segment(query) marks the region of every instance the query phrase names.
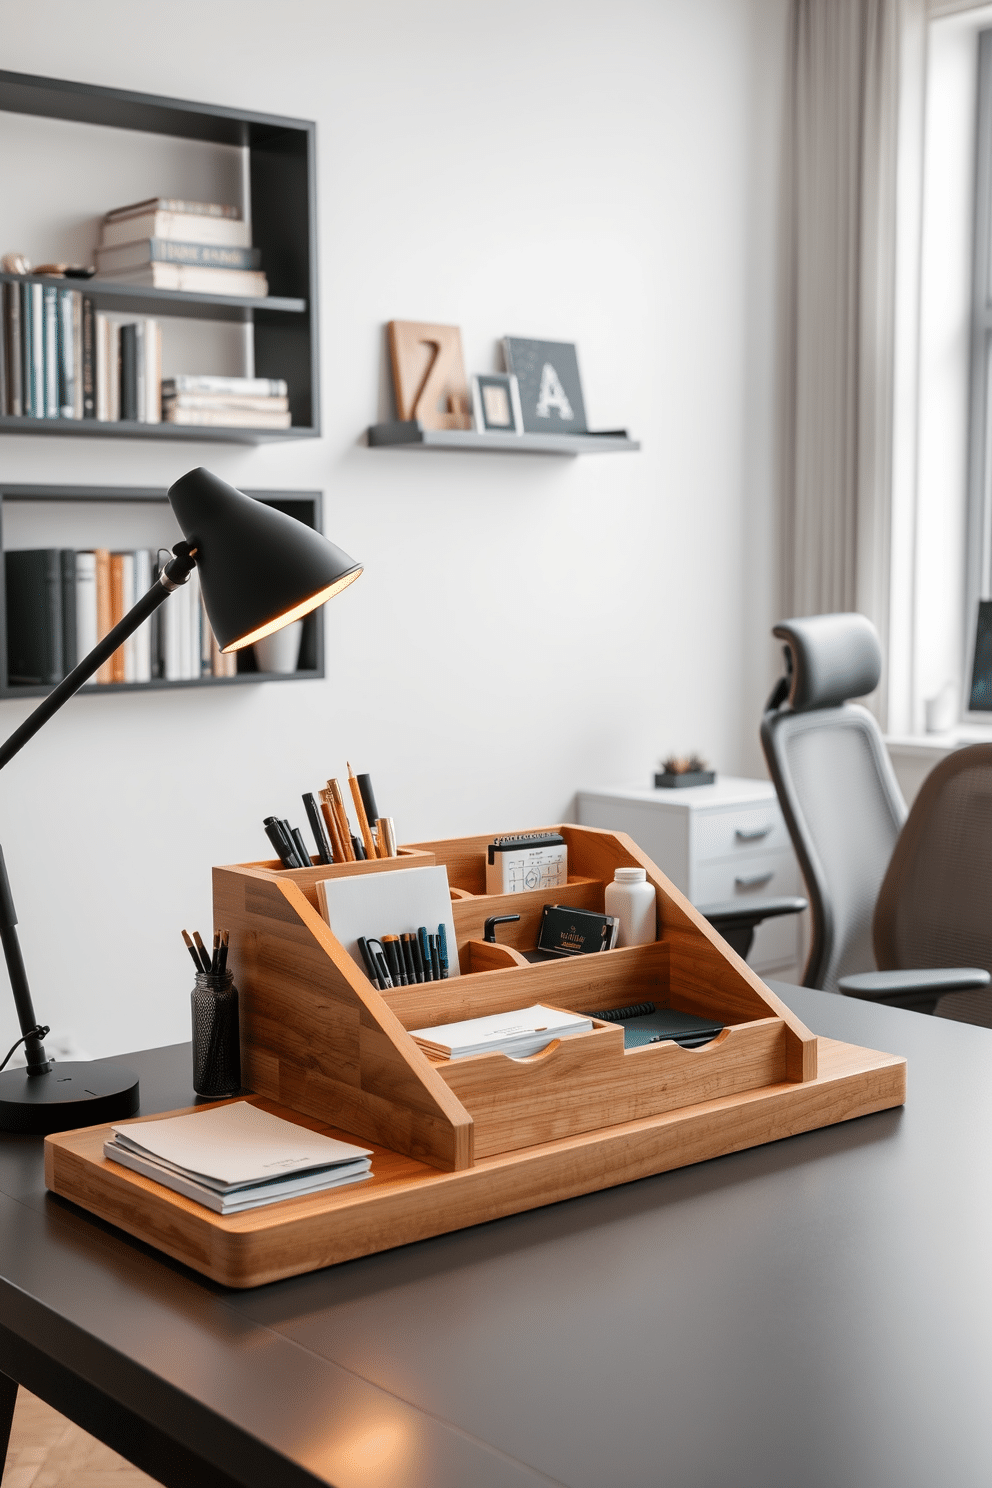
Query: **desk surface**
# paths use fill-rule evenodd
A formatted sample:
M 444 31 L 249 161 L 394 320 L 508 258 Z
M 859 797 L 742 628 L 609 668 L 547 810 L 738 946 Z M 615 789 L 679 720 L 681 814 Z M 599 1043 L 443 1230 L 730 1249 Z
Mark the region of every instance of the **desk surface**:
M 907 1056 L 910 1091 L 906 1107 L 246 1293 L 221 1290 L 43 1191 L 40 1138 L 0 1139 L 0 1367 L 148 1468 L 149 1453 L 187 1452 L 203 1462 L 202 1479 L 185 1468 L 185 1481 L 352 1488 L 508 1488 L 559 1482 L 573 1488 L 713 1488 L 934 1488 L 987 1488 L 990 1470 L 987 1416 L 992 1370 L 992 1032 L 805 990 L 776 989 L 817 1032 Z M 188 1051 L 182 1046 L 129 1058 L 140 1069 L 144 1111 L 172 1108 L 188 1099 Z

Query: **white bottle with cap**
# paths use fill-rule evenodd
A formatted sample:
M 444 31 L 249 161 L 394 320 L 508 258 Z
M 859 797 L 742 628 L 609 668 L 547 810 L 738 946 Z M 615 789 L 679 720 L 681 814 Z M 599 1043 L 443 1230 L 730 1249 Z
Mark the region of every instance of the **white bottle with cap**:
M 617 946 L 621 947 L 652 943 L 656 938 L 656 891 L 654 885 L 646 882 L 646 870 L 638 867 L 624 867 L 615 869 L 614 881 L 607 885 L 605 892 L 605 913 L 620 918 L 620 927 Z

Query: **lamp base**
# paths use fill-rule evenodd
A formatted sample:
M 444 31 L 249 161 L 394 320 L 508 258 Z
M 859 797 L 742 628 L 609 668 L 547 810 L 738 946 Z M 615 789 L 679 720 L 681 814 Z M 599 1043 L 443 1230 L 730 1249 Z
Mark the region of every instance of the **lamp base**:
M 49 1073 L 30 1076 L 23 1067 L 0 1072 L 0 1131 L 44 1135 L 119 1119 L 136 1114 L 139 1102 L 139 1081 L 133 1071 L 107 1060 L 82 1062 L 52 1063 Z

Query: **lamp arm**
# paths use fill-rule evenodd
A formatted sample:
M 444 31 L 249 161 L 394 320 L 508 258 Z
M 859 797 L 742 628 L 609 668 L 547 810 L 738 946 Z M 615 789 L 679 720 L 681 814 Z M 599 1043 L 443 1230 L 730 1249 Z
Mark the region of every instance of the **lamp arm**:
M 195 550 L 184 542 L 175 545 L 173 558 L 153 585 L 121 620 L 52 691 L 0 747 L 0 768 L 7 764 L 34 735 L 79 689 L 138 627 L 168 598 L 169 594 L 186 582 L 195 565 Z M 51 1064 L 42 1041 L 48 1029 L 41 1028 L 36 1017 L 16 930 L 17 920 L 3 854 L 0 846 L 0 942 L 7 968 L 24 1043 L 28 1075 L 44 1075 L 50 1070 Z
M 0 770 L 4 767 L 40 729 L 114 653 L 167 598 L 169 594 L 186 582 L 195 565 L 194 551 L 185 543 L 179 543 L 173 550 L 175 555 L 149 590 L 88 654 L 44 699 L 0 747 Z

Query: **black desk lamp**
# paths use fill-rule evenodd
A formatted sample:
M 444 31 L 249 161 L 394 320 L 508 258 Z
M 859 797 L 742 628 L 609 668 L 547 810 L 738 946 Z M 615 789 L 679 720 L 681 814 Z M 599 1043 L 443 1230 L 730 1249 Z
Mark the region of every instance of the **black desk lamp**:
M 173 547 L 174 556 L 150 590 L 40 704 L 0 748 L 1 769 L 42 726 L 196 568 L 204 605 L 221 651 L 235 652 L 316 609 L 359 576 L 363 567 L 317 532 L 283 513 L 249 498 L 203 468 L 188 473 L 169 489 L 168 497 L 186 539 Z M 0 1130 L 45 1134 L 133 1115 L 138 1105 L 138 1079 L 133 1073 L 110 1061 L 56 1063 L 48 1058 L 42 1040 L 49 1031 L 36 1019 L 16 930 L 16 914 L 0 847 L 0 936 L 22 1035 L 26 1055 L 27 1067 L 0 1072 Z

